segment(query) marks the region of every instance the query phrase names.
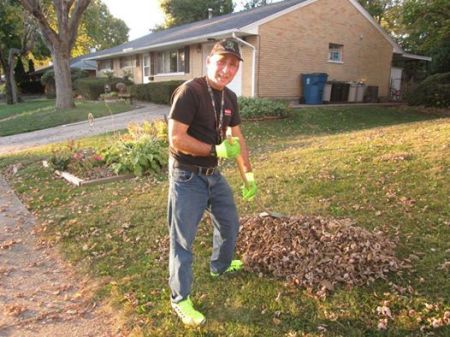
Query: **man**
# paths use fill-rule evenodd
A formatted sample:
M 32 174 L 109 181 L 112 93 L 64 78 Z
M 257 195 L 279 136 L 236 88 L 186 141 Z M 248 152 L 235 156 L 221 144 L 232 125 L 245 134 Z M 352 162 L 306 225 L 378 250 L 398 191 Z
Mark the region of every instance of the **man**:
M 192 245 L 200 222 L 205 211 L 209 213 L 214 227 L 213 240 L 213 249 L 210 264 L 211 275 L 216 278 L 224 273 L 237 271 L 242 268 L 242 261 L 232 260 L 239 228 L 239 220 L 231 189 L 217 167 L 219 158 L 240 160 L 245 179 L 242 193 L 245 200 L 250 200 L 256 195 L 256 185 L 253 175 L 246 144 L 239 126 L 240 120 L 236 94 L 226 87 L 233 79 L 242 61 L 237 40 L 233 39 L 226 39 L 215 44 L 206 60 L 208 75 L 185 82 L 176 90 L 169 118 L 169 140 L 170 146 L 168 219 L 170 230 L 170 248 L 169 259 L 171 298 L 172 306 L 185 325 L 195 326 L 205 323 L 205 316 L 194 308 L 190 296 L 192 281 Z M 227 136 L 227 130 L 231 130 L 231 136 Z

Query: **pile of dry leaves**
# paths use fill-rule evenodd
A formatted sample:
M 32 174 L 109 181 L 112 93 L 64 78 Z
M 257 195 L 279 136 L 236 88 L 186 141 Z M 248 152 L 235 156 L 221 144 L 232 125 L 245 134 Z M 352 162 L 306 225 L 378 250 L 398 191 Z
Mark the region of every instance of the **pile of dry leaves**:
M 372 233 L 356 226 L 350 219 L 329 219 L 321 217 L 305 216 L 275 218 L 268 215 L 242 218 L 237 251 L 242 257 L 247 269 L 255 272 L 272 275 L 285 279 L 297 285 L 312 289 L 319 295 L 326 295 L 327 291 L 332 291 L 337 283 L 353 286 L 369 283 L 378 278 L 384 278 L 386 273 L 398 271 L 402 267 L 402 263 L 395 256 L 395 243 L 391 241 L 381 232 Z

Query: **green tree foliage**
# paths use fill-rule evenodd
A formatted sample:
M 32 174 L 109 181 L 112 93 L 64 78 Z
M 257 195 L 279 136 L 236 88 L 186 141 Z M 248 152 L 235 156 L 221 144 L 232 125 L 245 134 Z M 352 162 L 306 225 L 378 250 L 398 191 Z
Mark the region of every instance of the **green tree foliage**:
M 359 3 L 376 19 L 379 24 L 381 24 L 383 18 L 386 10 L 393 2 L 392 0 L 358 0 Z
M 240 1 L 240 3 L 243 7 L 246 10 L 264 6 L 273 2 L 270 0 L 248 0 L 246 1 Z
M 6 95 L 8 104 L 12 104 L 17 103 L 16 85 L 13 72 L 17 58 L 23 55 L 34 46 L 30 43 L 35 39 L 35 35 L 36 30 L 33 23 L 20 6 L 16 0 L 0 0 L 0 65 L 5 76 L 6 80 Z
M 444 108 L 448 108 L 450 105 L 450 72 L 445 73 L 440 73 L 432 75 L 428 77 L 419 84 L 411 93 L 407 95 L 407 101 L 409 105 L 421 105 Z
M 0 52 L 2 56 L 6 54 L 8 49 L 12 47 L 19 48 L 21 47 L 21 34 L 23 31 L 23 19 L 21 15 L 20 7 L 14 1 L 10 0 L 0 0 Z
M 405 31 L 402 41 L 402 46 L 407 51 L 431 56 L 433 59 L 431 68 L 433 73 L 440 72 L 450 72 L 450 2 L 447 0 L 405 0 L 403 4 L 402 21 Z
M 27 80 L 27 76 L 25 70 L 22 60 L 23 59 L 19 57 L 17 61 L 16 65 L 14 69 L 14 74 L 17 85 L 19 85 Z
M 100 50 L 110 48 L 121 44 L 128 41 L 129 28 L 123 20 L 114 17 L 109 11 L 106 5 L 101 2 L 101 0 L 92 0 L 92 1 L 84 14 L 81 25 L 85 34 L 88 36 L 88 43 L 85 47 L 87 53 L 91 47 Z
M 197 21 L 208 18 L 208 8 L 211 8 L 213 16 L 217 16 L 227 14 L 233 12 L 234 6 L 232 0 L 160 0 L 160 5 L 162 10 L 165 14 L 165 21 L 162 27 L 157 28 L 167 28 Z

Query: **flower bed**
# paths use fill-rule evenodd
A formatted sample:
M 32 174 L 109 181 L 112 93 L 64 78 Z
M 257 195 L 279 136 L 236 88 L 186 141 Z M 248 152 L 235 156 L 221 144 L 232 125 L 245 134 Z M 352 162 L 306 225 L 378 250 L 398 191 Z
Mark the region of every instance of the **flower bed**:
M 68 142 L 67 147 L 54 151 L 48 162 L 46 160 L 44 165 L 53 169 L 57 175 L 78 186 L 111 181 L 160 172 L 167 163 L 167 124 L 163 121 L 156 121 L 152 123 L 146 122 L 142 125 L 130 124 L 128 129 L 129 133 L 120 137 L 106 147 L 99 150 L 92 148 L 82 148 L 73 141 Z

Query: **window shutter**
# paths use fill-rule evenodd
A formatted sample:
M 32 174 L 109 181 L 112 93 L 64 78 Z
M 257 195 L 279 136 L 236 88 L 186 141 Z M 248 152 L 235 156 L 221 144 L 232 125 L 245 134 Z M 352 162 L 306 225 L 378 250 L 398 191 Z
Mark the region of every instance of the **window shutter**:
M 156 54 L 153 52 L 148 53 L 150 54 L 150 75 L 155 75 L 155 71 L 156 61 L 155 63 Z
M 184 72 L 187 73 L 191 72 L 190 71 L 190 66 L 189 68 L 190 62 L 190 48 L 191 47 L 187 46 L 184 48 L 185 58 L 185 68 Z
M 140 55 L 136 55 L 135 57 L 136 63 L 136 67 L 140 67 Z

